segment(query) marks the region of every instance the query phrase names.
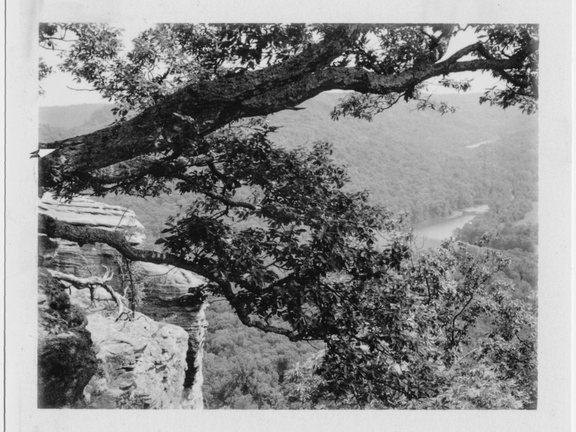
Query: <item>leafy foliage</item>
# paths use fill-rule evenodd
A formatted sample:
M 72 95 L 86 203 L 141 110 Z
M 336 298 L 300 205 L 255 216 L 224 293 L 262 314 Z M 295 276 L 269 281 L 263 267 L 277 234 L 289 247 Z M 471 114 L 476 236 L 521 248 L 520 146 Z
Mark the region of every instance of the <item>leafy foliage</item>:
M 436 409 L 443 408 L 498 409 L 534 407 L 536 363 L 535 334 L 535 314 L 530 305 L 509 297 L 510 286 L 491 277 L 506 264 L 501 253 L 494 250 L 474 250 L 462 244 L 456 245 L 447 243 L 437 252 L 424 253 L 418 260 L 405 262 L 393 275 L 358 294 L 355 289 L 344 304 L 349 305 L 338 318 L 342 332 L 327 342 L 325 351 L 314 364 L 290 372 L 287 387 L 287 399 L 302 408 L 342 406 L 351 407 Z M 482 322 L 489 324 L 482 329 Z
M 142 32 L 133 42 L 135 47 L 124 56 L 121 39 L 122 31 L 105 24 L 40 24 L 40 45 L 50 49 L 55 48 L 54 40 L 63 39 L 67 33 L 73 37 L 71 47 L 67 50 L 59 67 L 62 71 L 71 73 L 78 82 L 87 81 L 104 96 L 115 103 L 114 113 L 124 119 L 129 113 L 141 111 L 154 105 L 164 97 L 187 84 L 204 80 L 212 80 L 221 75 L 240 73 L 254 69 L 262 64 L 269 66 L 284 60 L 298 51 L 300 46 L 310 39 L 310 30 L 301 25 L 245 25 L 231 24 L 221 25 L 161 24 Z M 50 72 L 43 66 L 41 78 Z
M 518 105 L 524 113 L 533 113 L 537 108 L 535 101 L 538 96 L 538 87 L 534 85 L 538 78 L 538 49 L 539 39 L 537 26 L 525 26 L 504 25 L 500 26 L 478 26 L 476 32 L 486 32 L 483 37 L 486 45 L 492 56 L 499 58 L 522 58 L 522 63 L 519 68 L 511 71 L 496 70 L 492 72 L 494 76 L 506 79 L 510 85 L 503 89 L 493 88 L 485 92 L 484 96 L 480 98 L 481 103 L 488 102 L 492 105 L 497 105 L 503 108 Z
M 483 42 L 474 43 L 444 60 L 448 41 L 461 30 L 453 25 L 368 26 L 296 25 L 159 25 L 140 34 L 130 52 L 124 55 L 119 39 L 120 31 L 105 25 L 42 25 L 39 42 L 53 49 L 57 31 L 70 32 L 78 37 L 64 56 L 60 68 L 89 83 L 115 104 L 120 123 L 90 136 L 104 161 L 109 141 L 120 149 L 109 161 L 88 162 L 88 169 L 59 170 L 60 152 L 86 145 L 79 136 L 40 163 L 49 171 L 47 187 L 65 197 L 86 190 L 101 197 L 111 193 L 150 197 L 176 191 L 192 198 L 178 215 L 173 215 L 158 242 L 170 255 L 210 280 L 207 288 L 213 296 L 225 298 L 243 324 L 296 340 L 321 340 L 326 347 L 312 371 L 287 379 L 287 399 L 281 398 L 268 377 L 287 366 L 265 362 L 238 362 L 235 376 L 213 385 L 218 401 L 238 407 L 268 407 L 287 403 L 336 406 L 404 408 L 521 408 L 534 404 L 534 338 L 530 338 L 533 315 L 524 303 L 508 297 L 509 286 L 499 277 L 507 261 L 495 250 L 480 251 L 463 245 L 447 244 L 436 253 L 416 253 L 400 219 L 370 203 L 366 192 L 346 188 L 349 179 L 344 168 L 332 162 L 332 146 L 321 140 L 310 147 L 281 148 L 269 138 L 276 128 L 255 116 L 290 107 L 336 84 L 370 94 L 351 94 L 333 112 L 333 118 L 352 116 L 367 119 L 401 101 L 417 100 L 417 109 L 433 108 L 443 113 L 452 112 L 450 105 L 421 97 L 426 79 L 455 71 L 489 69 L 510 85 L 483 98 L 504 108 L 518 104 L 525 112 L 534 112 L 537 93 L 537 37 L 534 26 L 478 26 Z M 465 91 L 470 84 L 445 78 L 440 84 Z M 144 129 L 138 145 L 120 145 Z M 271 97 L 270 91 L 279 86 L 283 90 Z M 226 350 L 213 341 L 214 352 Z M 302 375 L 307 387 L 302 397 Z M 468 54 L 475 59 L 461 61 Z
M 208 198 L 198 198 L 182 216 L 172 219 L 163 239 L 159 240 L 167 250 L 201 266 L 217 285 L 213 290 L 214 294 L 225 295 L 244 321 L 253 313 L 267 323 L 279 318 L 291 327 L 279 327 L 274 330 L 295 339 L 321 339 L 329 327 L 332 304 L 342 288 L 326 277 L 331 272 L 344 272 L 356 279 L 366 279 L 379 274 L 402 258 L 403 250 L 388 249 L 386 255 L 376 250 L 376 236 L 394 230 L 397 225 L 386 212 L 368 204 L 368 194 L 342 191 L 343 187 L 348 180 L 343 169 L 330 161 L 330 145 L 317 143 L 312 151 L 279 149 L 270 143 L 266 136 L 272 129 L 261 123 L 246 131 L 244 137 L 240 131 L 229 131 L 210 142 L 210 150 L 219 156 L 220 169 L 197 170 L 176 186 L 181 191 L 202 194 Z M 234 226 L 237 222 L 244 223 L 245 229 Z M 235 199 L 240 194 L 246 196 L 245 200 Z
M 510 83 L 507 98 L 494 98 L 494 103 L 507 107 L 532 101 L 531 113 L 535 107 L 537 80 L 537 36 L 534 26 L 479 26 L 479 38 L 487 38 L 486 44 L 479 41 L 445 58 L 448 44 L 462 29 L 454 25 L 196 25 L 159 25 L 140 34 L 131 51 L 124 53 L 119 38 L 120 30 L 104 25 L 76 24 L 43 24 L 40 29 L 40 41 L 43 46 L 55 49 L 56 31 L 76 35 L 59 68 L 72 74 L 78 80 L 84 80 L 117 105 L 114 109 L 122 121 L 133 116 L 133 121 L 110 126 L 105 132 L 75 139 L 76 152 L 65 157 L 63 153 L 70 153 L 70 146 L 57 144 L 55 153 L 41 160 L 43 186 L 66 198 L 89 189 L 99 196 L 112 192 L 145 196 L 158 194 L 170 189 L 165 183 L 174 179 L 170 172 L 181 170 L 182 150 L 236 120 L 289 108 L 327 89 L 340 88 L 360 91 L 364 96 L 352 95 L 334 110 L 334 117 L 348 115 L 369 118 L 401 100 L 417 100 L 419 109 L 432 108 L 446 114 L 454 109 L 447 104 L 420 97 L 429 77 L 441 77 L 440 84 L 462 90 L 469 89 L 469 82 L 443 77 L 453 72 L 469 70 L 491 70 Z M 91 147 L 85 140 L 91 141 L 100 151 L 98 163 L 88 161 L 91 156 L 81 157 Z M 313 75 L 318 82 L 313 85 L 306 80 Z
M 324 25 L 234 24 L 213 25 L 161 24 L 144 31 L 133 41 L 135 47 L 124 56 L 122 52 L 121 30 L 106 25 L 45 23 L 40 25 L 40 45 L 47 49 L 56 49 L 57 41 L 65 40 L 73 42 L 64 55 L 60 69 L 71 73 L 78 81 L 84 80 L 92 84 L 96 90 L 117 104 L 117 112 L 123 119 L 131 110 L 140 111 L 153 105 L 182 86 L 279 64 L 302 51 L 308 45 L 324 38 L 328 39 L 339 31 L 337 26 Z M 463 30 L 455 25 L 363 25 L 358 28 L 338 58 L 333 62 L 333 66 L 361 68 L 377 74 L 395 76 L 423 65 L 439 62 L 447 51 L 449 40 Z M 492 73 L 510 83 L 505 89 L 495 88 L 486 92 L 481 101 L 506 107 L 518 104 L 525 111 L 531 113 L 536 109 L 538 61 L 538 40 L 537 27 L 529 25 L 482 25 L 474 27 L 484 45 L 476 50 L 476 57 L 492 60 L 518 59 L 519 65 L 509 69 L 495 68 Z M 413 85 L 380 96 L 368 95 L 364 98 L 352 97 L 335 109 L 333 116 L 350 115 L 362 118 L 369 118 L 394 104 L 402 98 L 406 101 L 419 98 L 423 84 L 415 81 Z M 442 85 L 464 91 L 470 87 L 467 80 L 459 81 L 445 76 L 439 81 Z M 51 70 L 41 61 L 41 78 Z M 73 35 L 73 39 L 65 39 L 67 35 Z M 446 110 L 446 106 L 440 105 L 440 110 Z

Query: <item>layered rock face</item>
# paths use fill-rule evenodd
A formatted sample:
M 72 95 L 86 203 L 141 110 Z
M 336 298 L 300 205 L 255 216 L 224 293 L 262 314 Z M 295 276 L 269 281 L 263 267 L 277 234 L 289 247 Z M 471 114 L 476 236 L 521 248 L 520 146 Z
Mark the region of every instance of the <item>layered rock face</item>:
M 137 311 L 131 319 L 117 319 L 117 310 L 108 292 L 101 288 L 94 289 L 93 300 L 87 290 L 78 290 L 71 288 L 71 301 L 86 311 L 88 324 L 86 328 L 90 332 L 99 367 L 83 391 L 84 398 L 80 405 L 90 408 L 112 409 L 116 408 L 155 409 L 173 409 L 182 407 L 188 343 L 188 335 L 185 330 L 177 326 L 153 320 Z
M 39 236 L 39 267 L 83 278 L 103 275 L 106 270 L 112 271 L 114 276 L 108 283 L 117 292 L 130 300 L 124 300 L 127 312 L 118 317 L 118 309 L 110 294 L 103 289 L 93 290 L 91 299 L 89 290 L 70 289 L 70 303 L 81 310 L 86 316 L 85 332 L 89 332 L 94 353 L 98 361 L 97 370 L 83 390 L 83 396 L 75 405 L 67 401 L 66 406 L 74 405 L 90 408 L 169 408 L 202 409 L 202 349 L 206 324 L 204 313 L 204 298 L 196 288 L 204 282 L 199 276 L 176 268 L 148 263 L 126 263 L 114 249 L 102 244 L 79 246 L 75 243 Z M 137 220 L 133 212 L 118 206 L 110 206 L 84 198 L 65 203 L 44 197 L 39 208 L 40 212 L 68 223 L 121 231 L 134 246 L 140 244 L 144 238 L 144 228 Z
M 143 263 L 134 263 L 133 270 L 137 280 L 141 281 L 141 312 L 156 320 L 160 320 L 183 328 L 188 334 L 188 346 L 186 359 L 188 367 L 186 373 L 184 385 L 185 389 L 181 408 L 193 409 L 203 407 L 201 390 L 203 382 L 202 366 L 203 346 L 207 324 L 205 313 L 206 304 L 203 296 L 194 288 L 204 284 L 203 279 L 196 274 L 173 267 L 141 262 Z

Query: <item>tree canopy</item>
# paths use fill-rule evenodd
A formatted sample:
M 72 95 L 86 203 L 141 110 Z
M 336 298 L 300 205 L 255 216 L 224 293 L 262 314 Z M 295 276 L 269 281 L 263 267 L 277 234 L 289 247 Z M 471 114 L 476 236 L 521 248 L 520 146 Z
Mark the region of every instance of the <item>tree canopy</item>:
M 458 355 L 480 313 L 497 314 L 502 310 L 479 294 L 492 283 L 490 276 L 501 268 L 501 258 L 490 253 L 473 257 L 448 245 L 442 257 L 418 262 L 409 246 L 410 235 L 403 233 L 401 219 L 370 203 L 367 193 L 347 192 L 347 172 L 332 160 L 330 144 L 321 141 L 308 148 L 285 149 L 273 145 L 269 137 L 276 129 L 262 117 L 281 110 L 298 109 L 298 104 L 328 89 L 351 90 L 332 111 L 333 119 L 348 115 L 368 119 L 401 101 L 417 100 L 420 107 L 449 111 L 449 106 L 432 103 L 424 93 L 427 80 L 437 77 L 442 85 L 466 91 L 470 83 L 454 79 L 450 74 L 466 71 L 489 71 L 506 85 L 487 90 L 480 100 L 504 107 L 517 105 L 528 114 L 536 111 L 538 29 L 529 25 L 477 25 L 478 41 L 448 55 L 449 42 L 463 30 L 458 25 L 208 25 L 162 24 L 141 33 L 128 53 L 121 52 L 120 31 L 102 24 L 43 24 L 40 28 L 40 45 L 51 49 L 72 35 L 72 43 L 64 53 L 60 68 L 89 83 L 114 103 L 118 121 L 100 131 L 39 146 L 55 150 L 39 160 L 41 192 L 49 191 L 68 199 L 81 192 L 101 196 L 112 193 L 146 197 L 176 191 L 190 196 L 190 205 L 169 219 L 162 239 L 163 252 L 137 249 L 115 233 L 66 224 L 43 215 L 40 228 L 46 234 L 82 243 L 101 242 L 111 245 L 129 259 L 169 264 L 196 272 L 210 281 L 204 290 L 227 299 L 243 324 L 299 340 L 323 340 L 327 346 L 323 365 L 318 369 L 331 393 L 367 405 L 377 399 L 386 406 L 395 406 L 391 401 L 431 398 L 447 377 L 430 370 L 430 360 L 449 366 L 460 362 Z M 426 322 L 426 335 L 420 334 L 414 315 L 436 314 Z M 379 237 L 385 238 L 386 248 L 376 247 Z M 45 63 L 40 74 L 50 73 Z M 369 392 L 357 392 L 365 384 Z
M 369 117 L 400 100 L 421 99 L 425 81 L 438 76 L 442 85 L 466 91 L 469 85 L 450 77 L 454 72 L 473 71 L 488 71 L 505 82 L 505 87 L 489 89 L 481 99 L 505 107 L 517 105 L 529 113 L 536 109 L 538 44 L 537 27 L 528 25 L 480 25 L 476 27 L 479 37 L 478 41 L 446 56 L 450 41 L 463 30 L 456 25 L 160 25 L 144 32 L 135 40 L 133 49 L 124 55 L 121 50 L 120 31 L 105 25 L 71 24 L 65 25 L 45 24 L 40 27 L 40 44 L 49 47 L 69 34 L 76 36 L 65 56 L 61 68 L 86 81 L 117 105 L 118 113 L 125 120 L 95 133 L 41 146 L 57 149 L 41 161 L 41 183 L 43 187 L 70 194 L 103 186 L 108 190 L 130 191 L 132 185 L 165 183 L 166 176 L 157 173 L 166 169 L 182 171 L 183 160 L 195 151 L 195 143 L 237 120 L 295 108 L 302 102 L 324 91 L 335 89 L 355 91 L 334 110 L 333 116 L 347 115 Z

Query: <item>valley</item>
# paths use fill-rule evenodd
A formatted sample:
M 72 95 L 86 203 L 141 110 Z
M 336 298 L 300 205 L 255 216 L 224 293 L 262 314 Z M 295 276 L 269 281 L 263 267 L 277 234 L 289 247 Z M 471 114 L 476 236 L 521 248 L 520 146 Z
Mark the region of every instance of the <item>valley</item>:
M 268 122 L 280 126 L 273 139 L 276 145 L 287 148 L 308 147 L 318 140 L 333 144 L 333 159 L 347 169 L 351 181 L 344 187 L 352 191 L 369 190 L 372 201 L 393 212 L 395 218 L 403 219 L 407 230 L 414 228 L 416 248 L 422 252 L 429 247 L 438 247 L 443 239 L 451 236 L 472 244 L 479 241 L 486 232 L 494 235 L 491 247 L 508 252 L 513 265 L 501 274 L 502 279 L 516 283 L 518 298 L 528 298 L 537 292 L 537 213 L 532 209 L 537 197 L 537 120 L 535 116 L 526 116 L 515 110 L 501 110 L 478 104 L 478 95 L 446 95 L 441 97 L 458 108 L 457 113 L 444 115 L 430 111 L 418 111 L 410 104 L 399 105 L 375 117 L 372 122 L 349 118 L 332 121 L 329 113 L 342 94 L 330 91 L 308 101 L 297 111 L 285 111 L 269 116 Z M 209 324 L 206 344 L 204 397 L 207 408 L 290 408 L 283 392 L 285 372 L 306 361 L 322 346 L 304 343 L 292 344 L 284 337 L 267 334 L 242 326 L 227 304 L 219 299 L 214 299 L 206 313 Z M 95 130 L 113 121 L 109 105 L 88 107 L 41 108 L 40 141 L 47 142 Z M 168 216 L 175 214 L 195 200 L 191 194 L 164 195 L 147 199 L 125 196 L 107 196 L 98 200 L 132 209 L 147 231 L 144 247 L 159 249 L 154 240 L 159 238 Z

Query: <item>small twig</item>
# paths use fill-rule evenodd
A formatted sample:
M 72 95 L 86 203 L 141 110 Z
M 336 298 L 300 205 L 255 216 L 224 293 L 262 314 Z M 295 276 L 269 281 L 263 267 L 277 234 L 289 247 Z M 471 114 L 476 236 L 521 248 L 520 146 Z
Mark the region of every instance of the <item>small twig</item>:
M 105 265 L 106 271 L 104 276 L 100 278 L 93 276 L 86 278 L 82 278 L 72 275 L 49 269 L 50 274 L 55 278 L 74 286 L 79 289 L 89 289 L 91 293 L 91 301 L 94 302 L 93 294 L 93 289 L 97 286 L 104 288 L 111 296 L 118 306 L 119 314 L 120 316 L 123 312 L 123 304 L 121 296 L 117 293 L 114 290 L 111 286 L 105 283 L 112 279 L 113 275 Z
M 109 292 L 112 297 L 117 304 L 118 308 L 118 316 L 122 315 L 124 313 L 123 308 L 123 304 L 121 296 L 117 293 L 116 293 L 112 287 L 106 284 L 99 284 L 105 289 Z
M 65 86 L 69 89 L 75 91 L 98 91 L 95 89 L 85 89 L 73 88 L 69 86 Z
M 479 347 L 470 351 L 463 356 L 456 360 L 455 364 L 457 364 L 465 358 L 471 354 L 479 350 L 481 348 Z

